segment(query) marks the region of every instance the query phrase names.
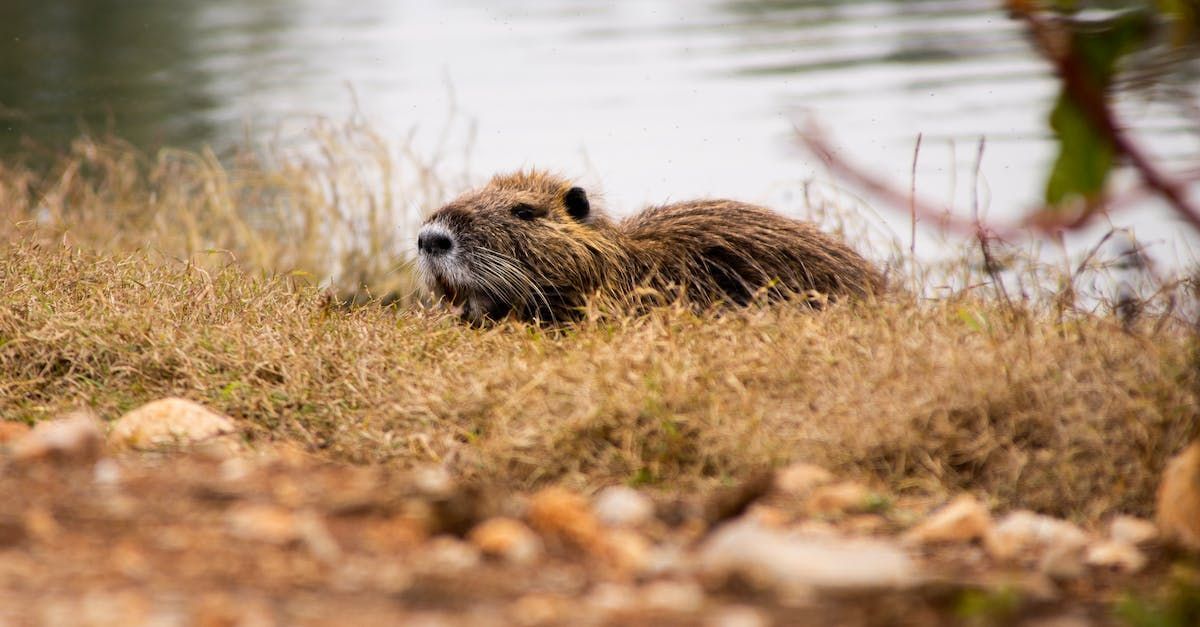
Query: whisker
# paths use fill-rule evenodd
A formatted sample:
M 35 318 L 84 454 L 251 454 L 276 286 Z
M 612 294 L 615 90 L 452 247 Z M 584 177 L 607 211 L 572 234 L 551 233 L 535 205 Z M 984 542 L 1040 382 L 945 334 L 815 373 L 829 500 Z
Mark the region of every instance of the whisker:
M 541 287 L 520 268 L 515 259 L 494 250 L 484 247 L 478 247 L 484 256 L 488 258 L 512 277 L 519 280 L 527 289 L 523 295 L 527 298 L 532 295 L 544 306 L 546 311 L 552 312 L 553 308 Z

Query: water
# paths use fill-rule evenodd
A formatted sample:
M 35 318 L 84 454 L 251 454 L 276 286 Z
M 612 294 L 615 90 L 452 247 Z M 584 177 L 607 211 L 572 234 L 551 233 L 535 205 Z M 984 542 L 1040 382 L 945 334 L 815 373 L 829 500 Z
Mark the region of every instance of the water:
M 989 217 L 1013 221 L 1039 201 L 1053 150 L 1044 122 L 1055 87 L 1046 66 L 1030 51 L 1018 26 L 989 2 L 962 0 L 833 1 L 829 0 L 446 1 L 190 0 L 6 0 L 0 11 L 0 154 L 17 150 L 24 135 L 42 148 L 62 143 L 82 128 L 114 125 L 118 133 L 141 145 L 228 146 L 242 139 L 247 124 L 260 131 L 301 128 L 318 114 L 342 120 L 356 108 L 386 135 L 399 139 L 411 131 L 427 150 L 442 142 L 455 148 L 446 167 L 468 167 L 476 174 L 539 165 L 580 178 L 603 195 L 617 214 L 647 203 L 705 195 L 740 197 L 799 211 L 795 191 L 800 181 L 830 179 L 819 161 L 795 147 L 795 126 L 815 119 L 842 149 L 841 154 L 908 188 L 915 136 L 924 136 L 916 184 L 921 192 L 966 214 L 976 197 Z M 1197 166 L 1197 123 L 1164 104 L 1130 97 L 1122 105 L 1144 140 L 1175 169 Z M 1164 256 L 1189 258 L 1192 242 L 1168 213 L 1152 204 L 1116 217 Z M 906 243 L 907 216 L 889 214 L 878 223 Z M 979 138 L 988 139 L 977 187 L 972 183 Z M 923 253 L 938 243 L 922 240 Z M 469 145 L 469 161 L 457 156 Z

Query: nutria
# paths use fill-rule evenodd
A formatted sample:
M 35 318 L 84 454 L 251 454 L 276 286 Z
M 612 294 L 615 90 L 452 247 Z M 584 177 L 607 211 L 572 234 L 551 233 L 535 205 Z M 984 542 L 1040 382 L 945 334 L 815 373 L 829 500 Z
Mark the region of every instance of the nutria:
M 726 303 L 745 305 L 757 299 L 797 298 L 811 302 L 869 295 L 883 285 L 879 272 L 854 250 L 808 223 L 788 219 L 762 207 L 730 200 L 697 200 L 653 207 L 616 222 L 594 207 L 584 190 L 557 176 L 535 171 L 496 176 L 483 188 L 465 193 L 428 216 L 418 235 L 419 270 L 434 295 L 461 309 L 462 318 L 475 323 L 512 315 L 528 321 L 563 321 L 578 317 L 590 299 L 639 306 L 654 301 L 682 299 L 699 310 Z

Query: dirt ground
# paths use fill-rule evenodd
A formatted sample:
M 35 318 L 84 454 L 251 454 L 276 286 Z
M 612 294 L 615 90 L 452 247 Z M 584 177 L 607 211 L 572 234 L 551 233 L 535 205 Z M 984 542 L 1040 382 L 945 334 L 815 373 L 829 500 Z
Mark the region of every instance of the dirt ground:
M 1119 622 L 1122 600 L 1154 594 L 1179 558 L 1160 548 L 1148 548 L 1149 563 L 1136 574 L 1090 569 L 1085 576 L 1054 578 L 1020 563 L 998 564 L 976 542 L 920 547 L 895 543 L 896 536 L 935 504 L 900 499 L 858 511 L 814 513 L 812 505 L 765 478 L 706 494 L 651 494 L 653 513 L 623 532 L 597 522 L 588 499 L 554 487 L 533 495 L 496 491 L 483 484 L 459 485 L 436 469 L 396 472 L 383 467 L 330 464 L 285 447 L 243 456 L 212 450 L 189 453 L 131 454 L 81 460 L 0 460 L 0 624 L 177 625 L 517 624 L 770 625 L 1103 624 Z M 873 537 L 909 556 L 913 567 L 897 578 L 853 582 L 817 577 L 796 586 L 743 570 L 711 567 L 712 537 L 738 524 L 754 524 L 818 538 Z M 485 539 L 476 531 L 483 521 L 500 517 L 533 527 L 533 551 L 510 550 L 529 537 Z

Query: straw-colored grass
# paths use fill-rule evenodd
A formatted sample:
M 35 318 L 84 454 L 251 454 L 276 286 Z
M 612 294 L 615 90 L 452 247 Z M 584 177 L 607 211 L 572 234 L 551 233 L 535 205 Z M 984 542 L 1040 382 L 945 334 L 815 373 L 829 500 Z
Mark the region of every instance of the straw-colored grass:
M 115 138 L 80 137 L 66 154 L 34 166 L 0 162 L 0 241 L 27 236 L 32 229 L 41 237 L 108 251 L 152 250 L 214 268 L 232 261 L 245 268 L 292 275 L 330 288 L 341 297 L 362 300 L 372 295 L 407 300 L 415 293 L 410 273 L 398 271 L 397 262 L 413 245 L 410 237 L 426 209 L 441 202 L 461 181 L 437 174 L 438 155 L 419 154 L 409 143 L 395 149 L 360 120 L 339 124 L 318 120 L 300 148 L 257 147 L 220 158 L 212 152 L 166 149 L 148 155 Z
M 1146 316 L 1129 324 L 1113 314 L 1072 312 L 1060 302 L 1010 302 L 970 292 L 931 302 L 900 294 L 817 312 L 783 305 L 705 317 L 669 307 L 638 317 L 600 319 L 559 329 L 509 323 L 480 330 L 418 305 L 340 307 L 308 276 L 330 274 L 379 291 L 401 261 L 397 207 L 426 206 L 444 192 L 432 177 L 382 170 L 379 176 L 410 177 L 408 199 L 386 198 L 370 177 L 333 185 L 355 169 L 331 156 L 328 169 L 304 160 L 223 167 L 210 156 L 173 152 L 146 158 L 130 150 L 83 141 L 48 176 L 13 167 L 0 171 L 0 205 L 6 210 L 0 255 L 0 418 L 33 422 L 84 404 L 109 419 L 143 402 L 168 395 L 188 396 L 245 421 L 255 440 L 293 440 L 336 459 L 390 464 L 445 463 L 461 475 L 523 487 L 557 481 L 580 487 L 627 481 L 671 490 L 736 480 L 762 467 L 803 459 L 904 492 L 976 491 L 1002 509 L 1022 507 L 1092 519 L 1113 510 L 1148 514 L 1158 475 L 1167 457 L 1200 433 L 1200 340 L 1175 318 Z M 378 208 L 360 223 L 351 213 Z

